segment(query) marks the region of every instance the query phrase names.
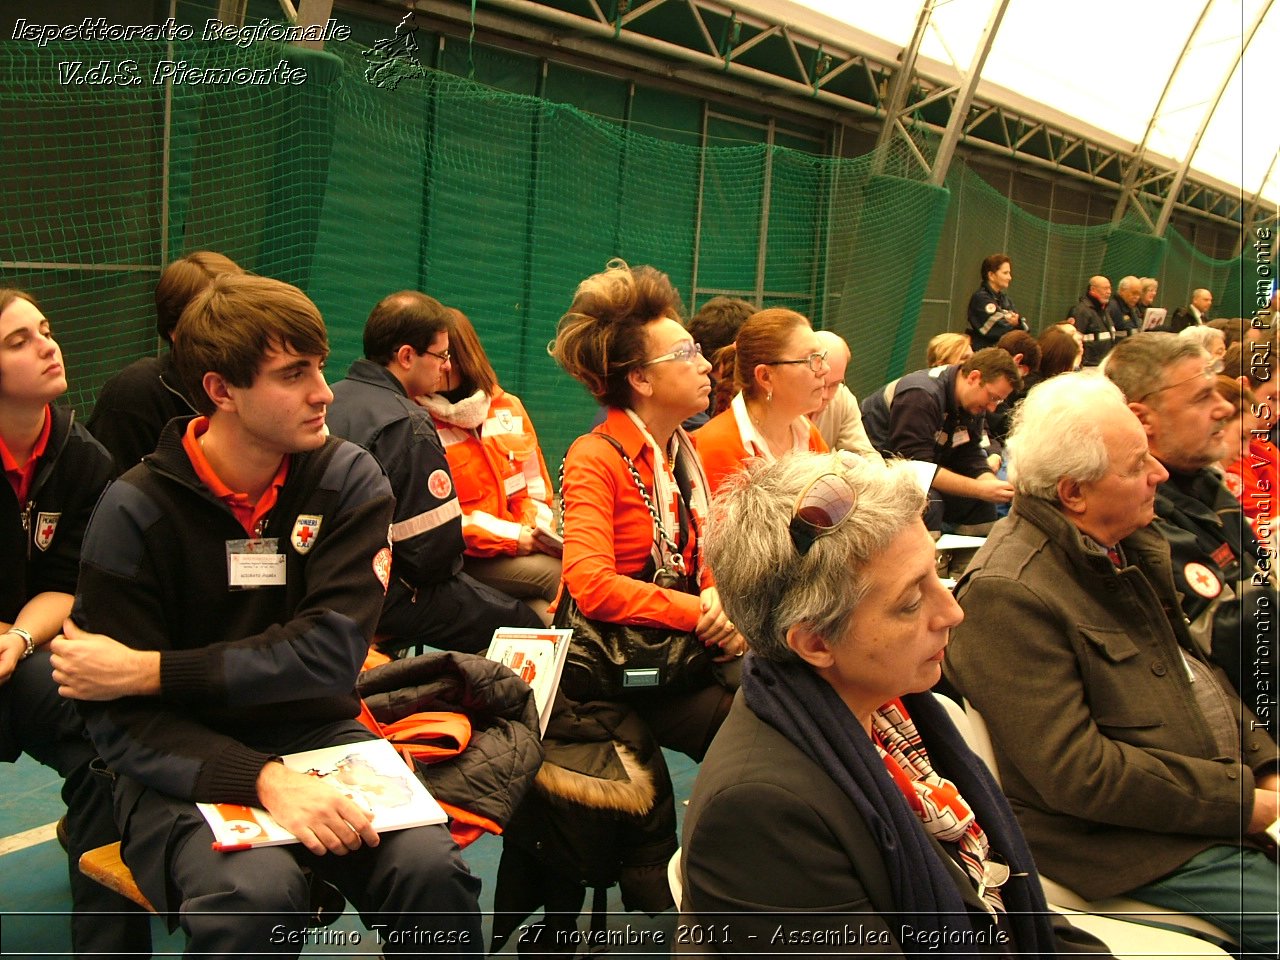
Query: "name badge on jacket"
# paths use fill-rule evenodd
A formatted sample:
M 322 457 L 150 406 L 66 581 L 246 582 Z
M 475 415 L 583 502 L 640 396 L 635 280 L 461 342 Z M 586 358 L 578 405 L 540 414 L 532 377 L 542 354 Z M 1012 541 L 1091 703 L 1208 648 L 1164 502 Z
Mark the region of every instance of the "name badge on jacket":
M 233 590 L 255 589 L 286 584 L 286 558 L 278 549 L 278 538 L 226 540 L 226 548 L 228 567 L 228 587 Z

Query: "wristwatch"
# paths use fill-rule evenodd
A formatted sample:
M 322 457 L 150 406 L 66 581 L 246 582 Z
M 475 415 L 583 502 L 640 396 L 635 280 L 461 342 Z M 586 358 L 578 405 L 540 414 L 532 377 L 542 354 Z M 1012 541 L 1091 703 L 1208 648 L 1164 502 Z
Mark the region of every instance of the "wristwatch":
M 29 632 L 24 629 L 16 627 L 11 627 L 5 632 L 17 636 L 23 640 L 25 647 L 20 659 L 25 659 L 34 653 L 36 645 L 32 636 Z

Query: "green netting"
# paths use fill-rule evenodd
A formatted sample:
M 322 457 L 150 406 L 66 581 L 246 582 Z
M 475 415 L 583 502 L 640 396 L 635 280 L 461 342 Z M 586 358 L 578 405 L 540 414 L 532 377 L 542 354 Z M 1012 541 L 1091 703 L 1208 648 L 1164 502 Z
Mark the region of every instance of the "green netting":
M 541 99 L 533 62 L 452 42 L 444 47 L 442 71 L 406 70 L 394 88 L 367 82 L 365 50 L 392 32 L 386 24 L 362 24 L 356 38 L 316 54 L 260 41 L 247 47 L 221 43 L 0 43 L 0 176 L 9 227 L 0 248 L 0 283 L 32 289 L 55 322 L 72 372 L 73 400 L 85 412 L 102 381 L 129 361 L 154 350 L 152 292 L 161 264 L 192 249 L 220 249 L 250 269 L 301 285 L 319 305 L 330 327 L 335 379 L 359 353 L 363 321 L 375 302 L 390 291 L 416 287 L 462 309 L 474 320 L 504 385 L 526 399 L 551 461 L 592 421 L 593 403 L 547 356 L 545 347 L 578 282 L 615 255 L 669 272 L 691 310 L 719 292 L 792 307 L 848 338 L 857 352 L 849 383 L 859 394 L 920 363 L 931 322 L 920 323 L 922 304 L 946 303 L 947 328 L 960 325 L 981 256 L 1005 248 L 1016 261 L 1015 299 L 1028 316 L 1048 320 L 1066 312 L 1088 275 L 1127 258 L 1149 265 L 1163 257 L 1165 284 L 1184 261 L 1188 278 L 1205 266 L 1188 247 L 1149 238 L 1132 217 L 1116 229 L 1055 226 L 1022 210 L 959 164 L 944 189 L 928 186 L 905 145 L 877 158 L 836 159 L 763 142 L 762 125 L 713 116 L 700 147 L 701 113 L 693 99 L 643 90 L 627 102 L 618 83 L 559 68 L 548 75 Z M 150 83 L 158 61 L 168 59 L 197 68 L 270 69 L 282 60 L 308 71 L 306 84 L 172 85 Z M 58 62 L 137 63 L 137 85 L 58 84 Z M 199 24 L 208 6 L 183 4 L 178 9 Z M 631 126 L 595 114 L 620 114 L 629 101 Z M 552 102 L 552 96 L 573 97 L 587 110 Z M 934 145 L 922 137 L 915 146 L 928 156 Z M 455 75 L 472 69 L 484 84 Z
M 1015 279 L 1009 295 L 1036 331 L 1065 317 L 1086 288 L 1089 277 L 1100 273 L 1115 282 L 1124 275 L 1151 276 L 1160 280 L 1158 304 L 1172 308 L 1187 303 L 1192 289 L 1205 286 L 1215 293 L 1215 316 L 1232 316 L 1252 308 L 1241 299 L 1241 275 L 1253 272 L 1251 251 L 1229 260 L 1215 260 L 1199 252 L 1177 231 L 1168 229 L 1166 237 L 1155 237 L 1138 211 L 1129 210 L 1119 223 L 1082 226 L 1056 223 L 1028 212 L 957 159 L 946 180 L 953 196 L 944 227 L 944 253 L 935 264 L 931 290 L 942 291 L 951 311 L 916 330 L 915 351 L 937 331 L 964 329 L 967 298 L 977 287 L 980 261 L 989 253 L 1006 252 L 1012 259 Z M 1108 196 L 1102 197 L 1108 209 L 1114 201 Z
M 55 324 L 73 376 L 72 400 L 86 412 L 99 385 L 126 363 L 155 349 L 153 289 L 162 263 L 193 249 L 217 248 L 252 270 L 307 286 L 332 140 L 329 94 L 339 78 L 342 61 L 330 54 L 264 44 L 246 48 L 213 43 L 54 44 L 42 49 L 31 43 L 5 42 L 0 48 L 0 190 L 5 199 L 6 229 L 0 255 L 0 283 L 35 292 Z M 166 60 L 194 70 L 262 70 L 304 68 L 310 77 L 306 85 L 168 85 L 150 82 Z M 88 82 L 99 63 L 117 82 Z M 85 77 L 87 82 L 60 83 L 60 73 Z

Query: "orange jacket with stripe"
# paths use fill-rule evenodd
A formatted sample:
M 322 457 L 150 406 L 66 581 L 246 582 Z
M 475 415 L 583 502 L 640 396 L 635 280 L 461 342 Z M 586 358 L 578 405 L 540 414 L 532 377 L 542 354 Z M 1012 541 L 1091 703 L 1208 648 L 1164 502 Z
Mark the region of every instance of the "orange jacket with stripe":
M 522 526 L 552 525 L 551 499 L 553 490 L 537 437 L 526 410 L 517 397 L 497 387 L 491 397 L 479 391 L 453 404 L 440 394 L 417 399 L 430 413 L 443 444 L 462 511 L 463 535 L 468 555 L 480 557 L 515 555 Z

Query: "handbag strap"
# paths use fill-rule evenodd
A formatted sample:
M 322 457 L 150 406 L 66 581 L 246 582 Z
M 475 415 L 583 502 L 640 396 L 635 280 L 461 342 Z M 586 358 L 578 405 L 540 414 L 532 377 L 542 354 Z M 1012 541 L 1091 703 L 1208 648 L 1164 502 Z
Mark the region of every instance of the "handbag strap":
M 683 554 L 678 546 L 671 540 L 646 488 L 634 463 L 617 440 L 606 434 L 597 433 L 588 435 L 601 438 L 614 447 L 626 465 L 637 489 L 653 521 L 655 542 L 660 542 L 666 549 L 671 559 L 672 565 L 678 568 L 675 572 L 681 575 L 685 574 Z M 559 475 L 559 485 L 562 492 L 564 488 L 564 469 L 567 454 L 560 464 Z M 559 532 L 563 538 L 564 512 L 562 508 L 559 523 Z

